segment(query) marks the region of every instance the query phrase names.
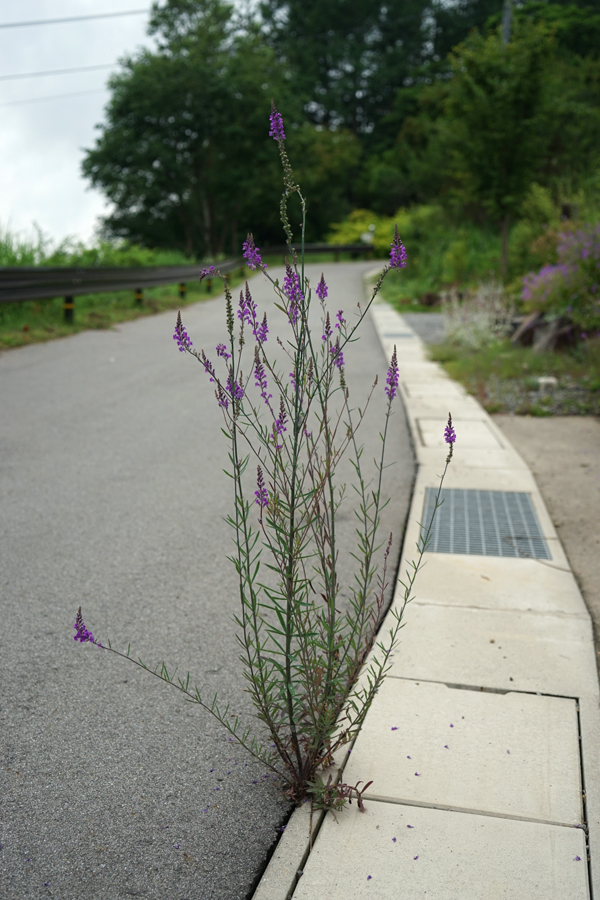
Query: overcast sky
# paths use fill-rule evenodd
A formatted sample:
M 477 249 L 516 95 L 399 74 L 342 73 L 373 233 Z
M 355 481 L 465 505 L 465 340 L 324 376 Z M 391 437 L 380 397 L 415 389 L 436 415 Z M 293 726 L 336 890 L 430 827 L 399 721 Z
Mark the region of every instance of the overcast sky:
M 101 193 L 90 189 L 79 172 L 84 149 L 94 145 L 96 125 L 104 120 L 104 108 L 109 96 L 105 86 L 111 69 L 2 81 L 1 76 L 112 63 L 143 45 L 152 45 L 145 33 L 149 15 L 145 14 L 108 19 L 0 29 L 0 226 L 29 233 L 34 221 L 56 241 L 70 234 L 86 241 L 91 239 L 97 219 L 106 209 Z M 149 0 L 0 0 L 0 25 L 5 23 L 151 8 Z M 90 91 L 80 96 L 64 97 L 60 95 Z

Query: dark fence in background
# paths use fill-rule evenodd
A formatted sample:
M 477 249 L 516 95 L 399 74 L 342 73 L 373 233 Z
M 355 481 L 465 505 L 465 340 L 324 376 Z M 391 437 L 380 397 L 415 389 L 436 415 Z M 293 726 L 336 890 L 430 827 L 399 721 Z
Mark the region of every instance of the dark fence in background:
M 145 288 L 178 283 L 180 297 L 185 298 L 186 283 L 197 279 L 201 264 L 190 265 L 142 268 L 108 267 L 0 267 L 0 303 L 11 303 L 62 297 L 65 320 L 72 323 L 74 314 L 74 298 L 78 295 L 134 290 L 136 302 L 141 305 Z M 362 243 L 339 245 L 317 244 L 305 244 L 305 253 L 333 253 L 336 259 L 340 253 L 349 253 L 355 258 L 361 255 L 372 256 L 372 249 L 370 245 Z M 228 259 L 214 265 L 225 275 L 243 266 L 243 259 Z M 288 248 L 282 247 L 265 248 L 264 255 L 288 255 Z M 209 292 L 212 288 L 212 279 L 207 277 L 206 282 Z M 295 250 L 300 251 L 300 245 L 294 245 Z
M 181 298 L 185 297 L 186 283 L 196 279 L 200 270 L 200 264 L 143 268 L 105 267 L 0 267 L 0 302 L 10 303 L 64 297 L 65 321 L 73 321 L 74 299 L 77 295 L 133 290 L 137 304 L 142 304 L 144 288 L 178 283 Z M 242 259 L 224 260 L 217 267 L 225 274 L 242 266 Z M 213 282 L 208 278 L 209 291 Z

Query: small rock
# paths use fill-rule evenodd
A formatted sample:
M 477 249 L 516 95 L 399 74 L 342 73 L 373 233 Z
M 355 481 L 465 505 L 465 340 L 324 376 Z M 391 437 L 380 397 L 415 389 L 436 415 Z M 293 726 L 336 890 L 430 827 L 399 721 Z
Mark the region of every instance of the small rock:
M 541 376 L 537 378 L 538 390 L 543 393 L 548 392 L 552 392 L 557 389 L 558 385 L 558 381 L 556 377 L 552 376 Z

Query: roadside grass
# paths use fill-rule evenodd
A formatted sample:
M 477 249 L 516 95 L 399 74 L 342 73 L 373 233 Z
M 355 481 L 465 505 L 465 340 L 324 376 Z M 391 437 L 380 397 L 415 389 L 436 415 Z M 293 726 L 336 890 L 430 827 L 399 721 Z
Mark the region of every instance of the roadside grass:
M 178 309 L 220 294 L 220 281 L 213 278 L 211 292 L 206 279 L 200 286 L 197 281 L 186 283 L 186 298 L 180 298 L 177 284 L 145 289 L 142 304 L 137 306 L 133 290 L 76 296 L 74 302 L 74 323 L 64 322 L 63 298 L 0 304 L 0 350 L 20 347 L 67 336 L 87 330 L 112 328 L 120 323 L 159 313 L 171 309 Z M 252 273 L 245 267 L 243 277 L 240 269 L 228 275 L 231 287 L 236 287 Z
M 461 383 L 490 413 L 503 412 L 536 416 L 577 414 L 600 415 L 600 338 L 596 337 L 566 351 L 539 353 L 525 347 L 515 347 L 507 340 L 475 351 L 447 342 L 428 347 L 430 358 L 443 364 L 451 377 Z M 537 379 L 541 376 L 555 376 L 559 385 L 553 390 L 540 390 Z
M 407 279 L 403 278 L 404 273 L 390 273 L 383 285 L 380 294 L 381 298 L 394 307 L 398 313 L 409 312 L 440 312 L 440 307 L 423 304 L 419 299 L 424 293 L 421 281 L 414 279 Z

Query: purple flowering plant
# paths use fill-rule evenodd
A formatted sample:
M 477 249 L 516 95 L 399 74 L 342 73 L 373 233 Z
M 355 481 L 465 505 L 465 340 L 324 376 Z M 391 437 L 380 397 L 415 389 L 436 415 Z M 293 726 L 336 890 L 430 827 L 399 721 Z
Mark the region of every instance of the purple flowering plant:
M 539 310 L 549 317 L 560 317 L 573 323 L 583 333 L 600 331 L 600 224 L 592 225 L 583 225 L 575 230 L 564 231 L 559 235 L 556 264 L 546 265 L 537 273 L 530 273 L 523 278 L 522 298 L 528 308 Z
M 235 303 L 226 277 L 212 267 L 199 275 L 222 277 L 225 292 L 226 336 L 210 354 L 195 349 L 178 313 L 174 336 L 177 347 L 199 361 L 223 414 L 233 492 L 233 509 L 227 520 L 233 532 L 235 552 L 229 558 L 237 573 L 240 603 L 237 625 L 244 675 L 263 739 L 256 736 L 214 698 L 206 700 L 199 689 L 161 664 L 152 670 L 140 659 L 96 641 L 77 612 L 75 639 L 118 654 L 171 685 L 218 719 L 234 740 L 285 782 L 287 796 L 300 804 L 308 795 L 317 807 L 338 809 L 355 797 L 361 810 L 363 789 L 325 779 L 319 773 L 333 763 L 334 752 L 355 738 L 390 666 L 390 656 L 397 645 L 403 616 L 432 528 L 418 541 L 418 561 L 409 567 L 402 601 L 391 610 L 391 626 L 384 639 L 376 639 L 385 611 L 388 560 L 393 536 L 382 542 L 379 536 L 386 437 L 400 378 L 395 348 L 384 385 L 386 408 L 374 478 L 365 471 L 357 434 L 367 410 L 353 408 L 345 375 L 345 354 L 389 270 L 406 266 L 406 254 L 396 230 L 389 258 L 364 309 L 359 305 L 354 315 L 339 309 L 333 319 L 326 307 L 328 288 L 323 274 L 314 289 L 305 274 L 304 253 L 305 202 L 287 157 L 283 120 L 273 105 L 270 134 L 277 143 L 284 171 L 280 214 L 289 249 L 283 282 L 269 274 L 251 234 L 244 243 L 243 255 L 250 268 L 257 269 L 272 283 L 276 307 L 284 314 L 287 332 L 285 342 L 270 335 L 267 311 L 259 311 L 247 282 Z M 355 572 L 340 571 L 336 519 L 344 491 L 335 473 L 344 454 L 351 456 L 357 494 Z M 287 201 L 295 193 L 302 208 L 301 257 L 295 255 Z M 316 295 L 320 327 L 310 330 L 309 316 Z M 452 445 L 455 438 L 450 419 L 445 439 Z M 284 369 L 276 357 L 286 353 Z M 377 389 L 376 378 L 369 396 Z

